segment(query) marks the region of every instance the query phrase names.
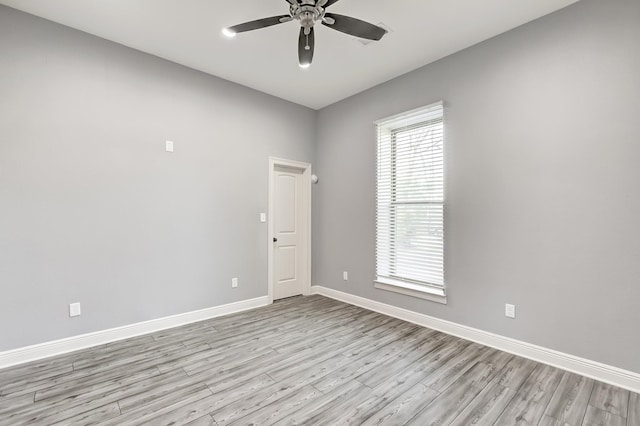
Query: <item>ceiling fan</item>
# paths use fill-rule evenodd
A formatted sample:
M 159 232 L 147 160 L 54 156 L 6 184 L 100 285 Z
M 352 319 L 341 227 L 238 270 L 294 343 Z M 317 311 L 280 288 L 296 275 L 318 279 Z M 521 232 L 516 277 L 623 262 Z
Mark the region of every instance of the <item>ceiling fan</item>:
M 387 33 L 386 29 L 352 17 L 327 12 L 326 9 L 340 0 L 286 0 L 289 4 L 289 14 L 260 19 L 224 28 L 222 32 L 225 36 L 232 38 L 238 33 L 250 31 L 296 20 L 300 23 L 299 45 L 298 50 L 300 68 L 308 68 L 311 64 L 313 59 L 315 42 L 314 25 L 319 22 L 329 28 L 360 38 L 377 41 Z

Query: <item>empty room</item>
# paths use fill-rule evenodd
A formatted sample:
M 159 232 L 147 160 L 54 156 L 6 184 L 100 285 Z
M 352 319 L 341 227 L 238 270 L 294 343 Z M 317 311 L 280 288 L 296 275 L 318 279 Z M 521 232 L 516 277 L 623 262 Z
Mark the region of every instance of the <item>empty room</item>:
M 640 426 L 640 0 L 0 0 L 0 425 L 443 425 Z

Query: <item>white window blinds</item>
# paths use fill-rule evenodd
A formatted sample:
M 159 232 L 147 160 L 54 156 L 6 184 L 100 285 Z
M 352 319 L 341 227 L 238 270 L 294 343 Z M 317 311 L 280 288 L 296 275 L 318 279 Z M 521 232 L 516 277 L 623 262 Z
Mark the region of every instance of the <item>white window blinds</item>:
M 444 149 L 443 103 L 436 104 L 376 122 L 378 143 L 377 165 L 376 265 L 378 282 L 426 290 L 444 296 L 443 246 L 444 214 Z

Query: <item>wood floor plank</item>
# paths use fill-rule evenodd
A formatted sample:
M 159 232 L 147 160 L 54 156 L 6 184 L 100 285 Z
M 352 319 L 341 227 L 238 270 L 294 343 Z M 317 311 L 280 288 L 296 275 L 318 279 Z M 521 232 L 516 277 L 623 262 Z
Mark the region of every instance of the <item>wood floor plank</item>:
M 69 410 L 82 405 L 86 407 L 89 403 L 93 403 L 92 407 L 97 407 L 108 404 L 113 402 L 117 402 L 118 398 L 131 392 L 132 387 L 138 392 L 140 381 L 157 375 L 157 371 L 152 369 L 138 373 L 119 378 L 120 380 L 108 381 L 94 385 L 88 388 L 84 388 L 77 390 L 71 390 L 66 393 L 60 393 L 53 397 L 43 400 L 34 401 L 34 396 L 30 404 L 26 404 L 14 410 L 7 418 L 12 419 L 15 423 L 21 418 L 37 419 L 48 416 L 51 411 L 56 411 Z M 161 383 L 161 380 L 154 380 L 154 383 Z M 182 376 L 187 376 L 183 372 Z
M 4 397 L 0 395 L 0 415 L 18 411 L 24 407 L 28 407 L 33 404 L 34 400 L 35 392 L 30 393 L 26 393 L 18 396 L 8 396 Z
M 596 382 L 595 384 L 589 401 L 589 405 L 601 410 L 626 418 L 627 417 L 630 392 L 601 382 Z
M 289 377 L 294 377 L 299 380 L 309 383 L 313 383 L 340 368 L 353 362 L 354 361 L 342 355 L 336 355 L 336 356 L 326 359 L 312 365 L 308 368 Z
M 276 363 L 270 368 L 268 373 L 270 377 L 277 381 L 283 380 L 297 374 L 301 374 L 317 365 L 327 362 L 337 362 L 337 365 L 342 365 L 349 361 L 346 357 L 340 353 L 341 345 L 328 346 L 326 350 L 318 351 L 318 350 L 307 352 L 307 356 L 299 357 L 297 364 L 291 364 L 285 359 Z M 366 341 L 359 344 L 367 345 Z
M 186 374 L 179 374 L 179 372 L 174 372 L 169 375 L 161 375 L 148 380 L 142 381 L 131 387 L 130 391 L 125 393 L 121 392 L 117 398 L 122 413 L 128 413 L 136 410 L 157 400 L 183 390 L 183 389 L 202 388 L 202 383 L 194 380 Z M 273 383 L 272 381 L 261 375 L 259 382 L 264 382 Z
M 281 333 L 286 330 L 295 330 L 294 335 L 300 336 L 303 332 L 316 334 L 320 334 L 326 337 L 322 331 L 328 330 L 331 332 L 344 329 L 339 326 L 342 324 L 352 324 L 357 311 L 351 310 L 345 310 L 339 311 L 335 308 L 333 313 L 323 312 L 320 316 L 326 321 L 310 321 L 298 318 L 292 319 L 277 317 L 273 320 L 265 323 L 260 323 L 259 327 L 252 326 L 249 330 L 244 330 L 236 328 L 223 333 L 209 336 L 205 341 L 215 348 L 221 348 L 223 344 L 228 347 L 247 340 L 264 338 L 266 332 L 277 331 Z M 279 350 L 279 345 L 287 345 L 287 342 L 276 342 L 270 346 L 275 350 Z M 325 320 L 332 319 L 330 322 Z
M 240 380 L 232 383 L 222 383 L 218 382 L 216 386 L 207 386 L 210 390 L 217 398 L 219 402 L 218 407 L 222 407 L 230 404 L 248 395 L 266 387 L 276 383 L 266 374 L 262 374 L 254 377 L 247 377 L 243 376 Z
M 0 416 L 0 425 L 49 425 L 62 423 L 73 424 L 83 424 L 83 422 L 89 423 L 93 421 L 103 420 L 114 417 L 120 414 L 117 403 L 113 402 L 105 405 L 99 402 L 89 401 L 69 407 L 62 406 L 58 408 L 46 407 L 40 410 L 28 411 L 21 414 L 14 414 L 7 416 Z
M 269 338 L 273 332 L 277 334 L 286 332 L 288 330 L 295 330 L 296 326 L 290 321 L 283 320 L 281 322 L 275 323 L 263 323 L 263 329 L 257 329 L 253 327 L 245 331 L 239 330 L 230 330 L 222 332 L 217 331 L 213 332 L 194 335 L 182 339 L 181 343 L 188 346 L 190 345 L 205 344 L 209 345 L 214 350 L 225 350 L 234 347 L 238 344 L 246 344 L 255 343 Z
M 434 369 L 438 368 L 452 358 L 460 351 L 471 343 L 458 339 L 427 339 L 423 340 L 419 340 L 414 344 L 390 359 L 377 369 L 369 371 L 357 377 L 357 380 L 369 387 L 373 388 L 393 376 L 396 372 L 401 371 L 408 367 L 412 363 L 418 361 L 428 363 L 430 368 Z M 454 343 L 447 344 L 450 340 Z
M 210 413 L 214 419 L 220 426 L 229 424 L 238 419 L 247 416 L 264 407 L 290 395 L 294 392 L 298 392 L 305 385 L 294 380 L 286 382 L 276 383 L 235 402 Z
M 167 341 L 159 342 L 152 339 L 144 339 L 137 344 L 133 344 L 122 347 L 104 347 L 90 354 L 85 354 L 84 356 L 76 358 L 73 363 L 74 370 L 76 370 L 100 367 L 111 362 L 121 362 L 123 358 L 127 357 L 134 354 L 140 356 L 157 351 L 169 350 L 185 346 L 180 342 Z
M 575 425 L 581 424 L 584 417 L 594 384 L 594 380 L 571 373 L 566 372 L 547 407 L 545 414 L 560 421 Z
M 193 401 L 184 400 L 176 402 L 157 413 L 155 417 L 149 417 L 143 421 L 136 420 L 134 424 L 147 426 L 170 425 L 179 425 L 190 424 L 204 418 L 205 424 L 213 424 L 217 426 L 218 424 L 209 413 L 216 406 L 218 399 L 214 396 L 207 396 L 198 400 L 197 397 L 190 397 Z
M 574 426 L 562 421 L 558 420 L 546 415 L 544 415 L 538 424 L 538 426 Z
M 275 352 L 254 359 L 255 362 L 247 363 L 246 360 L 236 358 L 231 362 L 217 369 L 218 380 L 222 380 L 234 375 L 249 374 L 261 374 L 267 372 L 272 372 L 284 365 L 289 365 L 293 368 L 298 366 L 302 362 L 307 362 L 319 356 L 322 352 L 318 351 L 317 347 L 314 345 L 298 351 L 293 355 L 283 354 Z M 357 341 L 345 346 L 341 343 L 328 344 L 323 346 L 323 351 L 333 353 L 344 348 L 353 347 L 361 343 Z M 190 375 L 202 373 L 210 374 L 210 368 L 203 364 L 196 372 L 192 371 L 185 367 L 185 369 Z M 207 381 L 208 385 L 214 384 Z
M 270 345 L 271 349 L 281 354 L 293 354 L 310 347 L 323 345 L 327 343 L 334 343 L 338 341 L 343 341 L 354 333 L 350 328 L 342 326 L 328 326 L 321 329 L 308 330 L 306 336 L 294 335 L 293 340 L 290 335 L 286 335 L 286 339 L 277 342 Z
M 495 425 L 537 425 L 544 415 L 545 410 L 555 391 L 559 385 L 562 379 L 564 372 L 556 368 L 540 364 L 538 364 L 516 393 L 514 397 L 507 406 L 496 422 Z
M 21 382 L 27 377 L 33 381 L 58 375 L 73 368 L 72 362 L 68 360 L 51 362 L 43 361 L 37 361 L 32 364 L 24 364 L 0 370 L 0 392 L 4 392 L 8 388 L 9 388 L 17 382 Z
M 312 384 L 325 394 L 332 389 L 378 367 L 410 346 L 414 340 L 415 336 L 413 333 L 403 335 L 396 340 L 352 361 L 352 362 L 338 369 Z
M 501 385 L 493 381 L 483 389 L 474 400 L 469 403 L 453 421 L 451 425 L 461 426 L 485 424 L 490 425 L 494 424 L 497 419 L 507 405 L 515 395 L 516 391 Z
M 404 321 L 382 315 L 376 313 L 369 321 L 363 324 L 356 326 L 354 330 L 362 333 L 367 336 L 373 337 L 377 337 L 390 332 L 394 332 L 400 329 L 406 329 L 413 325 Z M 432 330 L 424 329 L 430 331 L 432 335 L 436 333 Z M 418 327 L 417 329 L 422 327 Z
M 310 368 L 315 363 L 324 361 L 332 357 L 340 357 L 351 358 L 363 356 L 383 347 L 400 337 L 392 333 L 380 338 L 374 338 L 367 336 L 360 337 L 359 339 L 345 339 L 352 343 L 338 342 L 326 347 L 320 352 L 299 361 L 296 365 L 291 365 L 286 363 L 277 368 L 272 369 L 268 374 L 277 381 Z
M 244 313 L 240 313 L 232 317 L 221 317 L 213 320 L 211 325 L 221 332 L 236 330 L 240 330 L 245 331 L 258 328 L 257 325 L 268 323 L 273 324 L 280 324 L 282 319 L 286 321 L 299 320 L 304 321 L 312 318 L 324 321 L 341 316 L 357 312 L 356 307 L 348 306 L 332 301 L 322 301 L 314 303 L 304 303 L 301 301 L 298 305 L 278 306 L 274 304 L 272 310 L 266 309 L 263 313 L 262 309 Z
M 416 363 L 409 368 L 395 375 L 391 378 L 370 391 L 364 394 L 364 400 L 357 405 L 354 400 L 340 406 L 332 408 L 331 413 L 324 413 L 316 419 L 310 419 L 313 424 L 320 426 L 343 425 L 348 425 L 352 424 L 359 425 L 375 414 L 396 398 L 415 386 L 425 379 L 433 371 L 424 365 Z
M 346 341 L 355 336 L 364 341 L 369 341 L 374 342 L 369 346 L 364 346 L 352 347 L 344 351 L 343 355 L 349 358 L 353 358 L 360 357 L 367 353 L 370 353 L 389 344 L 400 340 L 406 343 L 408 346 L 419 340 L 421 340 L 429 333 L 425 330 L 412 324 L 405 323 L 404 325 L 397 327 L 388 327 L 388 324 L 381 325 L 376 329 L 384 329 L 384 333 L 378 334 L 351 332 L 351 335 L 348 334 L 341 339 Z
M 222 332 L 232 330 L 240 330 L 245 331 L 251 329 L 259 329 L 259 325 L 266 323 L 276 324 L 296 320 L 304 321 L 313 318 L 319 326 L 349 315 L 355 315 L 359 310 L 355 307 L 333 302 L 332 302 L 328 304 L 321 303 L 320 306 L 309 306 L 293 307 L 286 311 L 274 311 L 266 315 L 260 315 L 260 313 L 254 313 L 250 316 L 244 315 L 237 316 L 234 321 L 223 323 L 226 319 L 221 320 L 213 323 L 214 327 Z
M 630 395 L 628 411 L 628 426 L 640 426 L 640 394 L 635 393 L 631 393 Z
M 340 386 L 330 393 L 314 399 L 307 403 L 300 409 L 274 423 L 279 426 L 288 425 L 309 425 L 314 424 L 309 420 L 321 413 L 335 410 L 337 406 L 355 398 L 359 398 L 365 392 L 370 392 L 369 388 L 354 380 L 346 383 Z
M 626 417 L 623 417 L 604 410 L 599 409 L 592 406 L 588 406 L 582 424 L 584 426 L 627 426 L 627 421 Z
M 257 425 L 266 426 L 271 425 L 279 421 L 285 417 L 299 410 L 311 402 L 323 396 L 323 393 L 318 390 L 311 385 L 307 385 L 283 398 L 277 403 L 273 403 L 262 407 L 254 412 L 231 423 L 234 425 Z
M 191 424 L 197 426 L 297 424 L 330 425 L 470 424 L 487 425 L 614 425 L 640 426 L 640 401 L 638 395 L 436 331 L 317 295 L 286 299 L 264 307 L 127 339 L 0 370 L 0 426 L 74 424 L 131 425 Z
M 181 367 L 190 375 L 194 376 L 200 373 L 209 373 L 213 365 L 216 366 L 216 370 L 220 373 L 230 370 L 238 366 L 246 365 L 253 360 L 259 360 L 267 358 L 268 356 L 277 357 L 278 354 L 273 351 L 268 346 L 258 351 L 254 352 L 245 353 L 232 358 L 227 358 L 225 363 L 220 363 L 221 357 L 217 355 L 190 363 Z
M 482 355 L 477 361 L 488 365 L 495 369 L 496 373 L 493 380 L 502 372 L 503 372 L 509 362 L 513 360 L 514 355 L 491 348 Z
M 186 426 L 218 426 L 211 415 L 207 414 L 195 420 L 189 422 L 184 425 Z
M 133 369 L 122 369 L 85 376 L 84 375 L 76 376 L 71 375 L 59 381 L 55 380 L 51 381 L 52 386 L 36 391 L 34 397 L 34 402 L 38 403 L 45 401 L 50 404 L 62 400 L 71 398 L 77 399 L 90 393 L 95 390 L 103 391 L 124 386 L 132 382 L 136 382 L 159 374 L 157 368 L 152 365 L 143 370 Z
M 136 408 L 135 410 L 128 412 L 102 422 L 101 425 L 106 426 L 116 426 L 133 423 L 138 424 L 150 421 L 155 419 L 157 423 L 160 423 L 160 419 L 173 411 L 182 407 L 186 407 L 204 399 L 212 396 L 212 394 L 206 386 L 200 384 L 196 384 L 156 399 L 151 402 Z
M 230 369 L 225 366 L 212 366 L 211 370 L 201 372 L 193 377 L 202 381 L 215 393 L 219 389 L 226 389 L 244 381 L 249 377 L 268 373 L 274 365 L 280 362 L 286 362 L 287 359 L 291 361 L 293 366 L 298 359 L 307 357 L 311 353 L 318 350 L 314 348 L 308 348 L 307 350 L 294 356 L 286 357 L 275 352 L 271 355 L 265 357 L 248 364 L 241 364 L 233 366 Z
M 200 350 L 200 348 L 196 347 L 194 348 L 185 348 L 168 352 L 148 353 L 145 357 L 132 356 L 117 363 L 111 363 L 111 368 L 104 367 L 100 368 L 94 367 L 87 369 L 75 371 L 69 375 L 69 380 L 58 383 L 54 386 L 41 390 L 36 393 L 36 399 L 41 400 L 74 392 L 78 392 L 96 384 L 108 382 L 112 380 L 124 379 L 129 375 L 151 368 L 155 368 L 156 364 L 179 358 Z
M 73 364 L 65 364 L 51 369 L 43 370 L 45 371 L 39 370 L 31 372 L 27 370 L 20 374 L 7 379 L 4 381 L 0 382 L 0 386 L 3 395 L 9 395 L 24 391 L 30 392 L 36 389 L 40 383 L 50 383 L 51 379 L 65 377 L 66 375 L 73 372 Z
M 239 342 L 263 339 L 266 332 L 282 332 L 286 330 L 292 330 L 305 329 L 306 315 L 298 316 L 295 312 L 290 314 L 275 316 L 265 321 L 254 323 L 253 322 L 242 325 L 238 325 L 230 329 L 217 329 L 212 332 L 192 335 L 187 339 L 182 339 L 184 344 L 208 343 L 214 348 L 219 348 L 225 345 L 228 347 Z M 353 312 L 347 312 L 335 310 L 333 314 L 323 311 L 322 316 L 326 318 L 331 317 L 336 321 L 340 320 L 348 315 L 353 315 Z M 320 327 L 317 323 L 312 325 Z M 349 319 L 343 319 L 345 322 Z
M 316 296 L 310 296 L 308 297 L 302 297 L 285 301 L 282 300 L 276 301 L 271 305 L 218 317 L 206 320 L 206 322 L 217 329 L 232 328 L 238 325 L 244 325 L 256 321 L 264 321 L 279 315 L 285 315 L 292 312 L 298 312 L 303 313 L 310 307 L 317 306 L 321 306 L 325 308 L 333 306 L 343 307 L 338 301 Z
M 497 373 L 496 368 L 490 365 L 482 363 L 477 363 L 445 391 L 443 392 L 424 409 L 409 421 L 411 424 L 422 425 L 437 425 L 450 424 L 458 415 L 462 407 L 466 407 L 482 390 L 494 377 Z
M 279 301 L 270 306 L 216 318 L 211 321 L 211 325 L 219 330 L 232 329 L 239 327 L 254 326 L 258 323 L 269 321 L 294 313 L 296 317 L 304 317 L 308 313 L 312 315 L 317 315 L 320 310 L 323 315 L 336 311 L 350 309 L 351 307 L 333 300 L 314 296 L 307 298 L 300 298 L 294 301 L 286 302 Z
M 439 396 L 438 392 L 420 383 L 411 388 L 401 395 L 391 401 L 387 405 L 371 416 L 362 423 L 363 426 L 398 425 L 403 425 L 409 422 L 414 416 L 428 405 Z
M 116 418 L 120 413 L 117 403 L 113 403 L 84 412 L 57 422 L 52 423 L 49 417 L 44 423 L 36 422 L 29 422 L 28 425 L 35 425 L 37 424 L 58 426 L 79 425 L 92 425 L 100 423 L 103 421 Z
M 151 361 L 153 366 L 172 360 L 178 355 L 181 356 L 192 353 L 211 349 L 208 345 L 202 344 L 186 346 L 180 342 L 169 344 L 138 351 L 138 350 L 128 352 L 99 362 L 86 365 L 74 365 L 74 374 L 88 376 L 113 371 L 119 368 L 130 368 L 134 366 L 138 367 Z
M 448 360 L 434 371 L 423 383 L 433 389 L 441 392 L 454 382 L 477 363 L 480 358 L 490 350 L 489 348 L 475 343 L 471 343 L 460 352 Z
M 498 384 L 517 391 L 530 375 L 537 364 L 536 362 L 520 357 L 514 357 L 495 378 L 494 382 Z

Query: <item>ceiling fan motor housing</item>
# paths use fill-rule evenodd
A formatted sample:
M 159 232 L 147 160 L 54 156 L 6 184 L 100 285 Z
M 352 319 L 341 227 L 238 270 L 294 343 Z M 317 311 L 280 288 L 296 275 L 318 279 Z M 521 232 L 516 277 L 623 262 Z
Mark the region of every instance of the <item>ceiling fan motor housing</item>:
M 319 1 L 317 5 L 314 0 L 302 0 L 302 4 L 292 4 L 290 7 L 290 11 L 291 17 L 299 21 L 301 26 L 308 30 L 315 25 L 317 21 L 323 20 L 325 11 L 319 4 L 327 2 Z

